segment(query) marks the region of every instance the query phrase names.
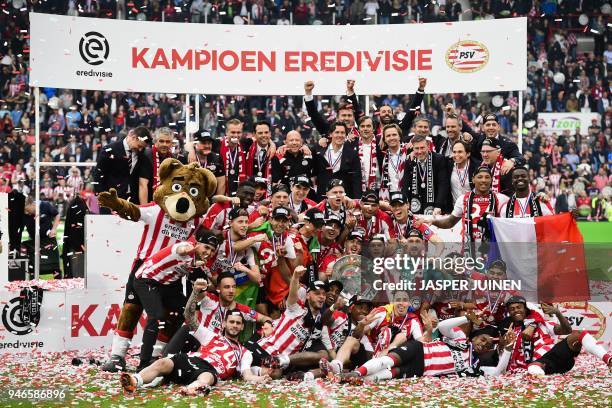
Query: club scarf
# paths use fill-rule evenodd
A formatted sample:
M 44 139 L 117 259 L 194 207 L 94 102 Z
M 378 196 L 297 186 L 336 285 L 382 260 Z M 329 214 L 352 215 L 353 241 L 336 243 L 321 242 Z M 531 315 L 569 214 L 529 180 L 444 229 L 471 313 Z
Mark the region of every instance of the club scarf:
M 421 183 L 426 182 L 426 203 L 421 203 L 422 207 L 429 205 L 433 205 L 434 201 L 434 192 L 432 154 L 429 153 L 426 161 L 424 174 L 418 175 L 421 171 L 419 162 L 415 157 L 413 160 L 412 184 L 411 188 L 412 198 L 420 199 L 420 189 L 419 178 L 421 179 Z
M 376 156 L 376 138 L 372 137 L 370 144 L 370 158 L 364 158 L 364 144 L 359 137 L 358 148 L 359 146 L 358 152 L 362 170 L 362 191 L 365 191 L 369 189 L 376 189 L 376 179 L 378 168 L 378 162 Z M 369 159 L 369 173 L 366 172 L 365 161 Z
M 171 155 L 162 156 L 157 150 L 155 144 L 153 144 L 152 149 L 153 172 L 153 190 L 154 192 L 159 185 L 159 167 L 161 162 L 167 158 L 171 157 Z
M 390 191 L 396 186 L 390 186 L 389 166 L 394 166 L 398 175 L 398 185 L 396 189 L 399 191 L 402 187 L 406 160 L 408 155 L 408 149 L 405 144 L 401 144 L 398 153 L 399 162 L 393 162 L 391 159 L 391 153 L 389 149 L 387 149 L 382 165 L 382 169 L 381 194 L 381 198 L 387 199 Z
M 530 193 L 525 208 L 523 208 L 520 202 L 517 198 L 515 193 L 512 195 L 507 205 L 506 210 L 506 218 L 514 218 L 516 214 L 521 217 L 525 217 L 527 216 L 532 217 L 541 216 L 542 214 L 541 206 L 538 199 Z M 515 208 L 517 201 L 519 209 Z M 527 214 L 527 208 L 529 208 L 529 214 Z
M 501 183 L 501 169 L 503 162 L 504 159 L 501 153 L 500 154 L 491 169 L 492 171 L 492 191 L 498 193 L 500 193 Z
M 462 233 L 464 241 L 473 242 L 480 240 L 484 235 L 484 231 L 480 230 L 478 225 L 482 217 L 486 214 L 490 214 L 497 215 L 497 199 L 495 194 L 491 190 L 486 200 L 484 196 L 478 195 L 473 191 L 464 195 L 464 223 Z M 478 214 L 473 213 L 474 204 L 478 205 Z

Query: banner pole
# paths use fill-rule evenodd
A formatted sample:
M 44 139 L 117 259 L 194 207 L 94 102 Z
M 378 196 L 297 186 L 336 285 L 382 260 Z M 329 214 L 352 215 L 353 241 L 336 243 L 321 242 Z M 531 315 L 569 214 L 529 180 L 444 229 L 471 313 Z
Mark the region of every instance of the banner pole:
M 195 108 L 194 106 L 195 112 L 195 122 L 197 126 L 197 130 L 200 130 L 200 94 L 197 94 L 194 96 L 195 100 Z
M 368 116 L 370 115 L 370 99 L 369 95 L 366 95 L 365 98 L 365 115 Z
M 523 150 L 522 151 L 523 137 L 523 91 L 519 89 L 518 94 L 518 133 L 519 131 L 518 138 L 518 148 L 520 153 L 522 154 Z
M 185 112 L 185 131 L 186 137 L 185 142 L 190 144 L 191 140 L 191 135 L 189 123 L 190 119 L 190 94 L 186 94 L 185 107 L 184 106 Z
M 40 94 L 39 87 L 35 87 L 34 91 L 35 101 L 35 153 L 36 157 L 35 166 L 35 205 L 36 209 L 35 216 L 35 235 L 34 239 L 35 243 L 34 252 L 34 279 L 39 279 L 40 271 Z

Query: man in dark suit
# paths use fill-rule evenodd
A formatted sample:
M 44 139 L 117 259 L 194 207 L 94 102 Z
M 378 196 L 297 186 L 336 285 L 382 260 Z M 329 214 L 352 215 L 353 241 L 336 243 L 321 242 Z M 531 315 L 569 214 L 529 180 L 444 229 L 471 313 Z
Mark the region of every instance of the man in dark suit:
M 472 150 L 473 156 L 479 159 L 483 159 L 480 154 L 482 145 L 485 139 L 496 139 L 501 149 L 501 153 L 504 160 L 502 168 L 502 174 L 508 174 L 511 169 L 517 166 L 525 166 L 525 160 L 518 148 L 517 144 L 512 141 L 508 138 L 499 134 L 499 125 L 497 116 L 492 113 L 484 115 L 483 124 L 484 133 L 477 134 L 467 125 L 463 124 L 463 130 L 473 135 Z
M 107 191 L 111 188 L 115 188 L 119 197 L 135 203 L 139 202 L 138 192 L 139 180 L 139 167 L 143 161 L 143 149 L 151 142 L 151 136 L 149 130 L 145 127 L 139 126 L 129 131 L 126 137 L 116 142 L 111 143 L 102 148 L 97 161 L 97 165 L 94 169 L 94 175 L 95 189 L 96 193 Z
M 338 179 L 342 180 L 348 197 L 356 199 L 360 198 L 362 191 L 361 180 L 362 178 L 360 161 L 356 145 L 346 142 L 348 128 L 346 124 L 341 122 L 335 122 L 330 125 L 330 136 L 331 142 L 328 147 L 316 146 L 317 155 L 314 156 L 315 166 L 319 196 L 323 196 L 326 192 L 327 184 L 331 179 Z
M 515 192 L 512 185 L 512 173 L 508 173 L 504 174 L 502 170 L 504 161 L 504 159 L 501 153 L 501 147 L 499 141 L 493 138 L 487 138 L 482 143 L 480 152 L 483 159 L 483 164 L 487 165 L 491 171 L 492 177 L 492 191 L 510 196 Z
M 434 215 L 441 214 L 443 209 L 448 208 L 448 203 L 451 199 L 448 175 L 446 168 L 446 161 L 444 157 L 436 153 L 430 152 L 427 139 L 421 135 L 415 135 L 411 140 L 413 149 L 412 158 L 405 163 L 404 179 L 402 185 L 402 191 L 410 203 L 411 213 L 418 214 Z

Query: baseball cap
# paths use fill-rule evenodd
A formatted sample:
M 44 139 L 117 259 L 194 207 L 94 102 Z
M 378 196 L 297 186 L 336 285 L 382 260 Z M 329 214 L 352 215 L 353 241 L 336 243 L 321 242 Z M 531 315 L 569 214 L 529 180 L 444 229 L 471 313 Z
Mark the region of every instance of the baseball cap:
M 526 299 L 522 296 L 518 295 L 514 295 L 510 297 L 505 303 L 506 309 L 511 304 L 518 303 L 522 303 L 527 309 L 527 303 Z
M 350 240 L 356 240 L 363 241 L 364 238 L 364 234 L 361 230 L 357 229 L 351 232 L 347 239 Z
M 309 292 L 315 290 L 323 289 L 323 290 L 327 291 L 329 290 L 329 286 L 326 282 L 318 280 L 310 283 L 308 287 L 307 292 Z
M 325 220 L 325 224 L 333 222 L 335 222 L 339 224 L 341 228 L 344 226 L 342 219 L 335 214 L 331 213 L 333 214 L 329 214 L 327 218 Z
M 289 209 L 281 206 L 280 207 L 276 207 L 272 212 L 272 218 L 281 218 L 290 219 L 291 217 Z
M 319 228 L 323 226 L 325 222 L 324 215 L 322 211 L 315 207 L 312 207 L 305 212 L 304 216 L 304 220 L 308 221 L 315 225 L 315 227 Z
M 194 139 L 197 141 L 202 142 L 206 140 L 208 140 L 213 141 L 214 139 L 211 132 L 207 130 L 200 130 L 194 134 Z
M 362 195 L 361 202 L 364 203 L 371 203 L 378 204 L 379 200 L 379 197 L 377 192 L 373 190 L 366 190 Z
M 482 144 L 481 148 L 485 146 L 488 146 L 497 149 L 501 148 L 497 139 L 490 138 L 486 138 L 482 143 Z
M 493 113 L 489 113 L 485 115 L 484 114 L 483 120 L 483 124 L 487 122 L 488 121 L 493 121 L 498 122 L 498 120 L 497 115 L 496 115 Z
M 326 191 L 329 191 L 335 187 L 341 186 L 344 187 L 344 184 L 342 180 L 338 179 L 333 179 L 329 181 Z
M 385 243 L 386 241 L 385 236 L 382 234 L 378 234 L 371 237 L 370 242 L 377 240 L 382 242 Z
M 253 180 L 252 180 L 256 187 L 257 186 L 262 186 L 267 189 L 268 181 L 266 178 L 262 177 L 254 177 Z
M 349 304 L 349 306 L 352 306 L 356 304 L 366 303 L 371 304 L 373 303 L 372 300 L 366 298 L 360 295 L 355 295 L 350 299 Z
M 293 178 L 292 183 L 294 185 L 299 185 L 311 188 L 311 183 L 309 178 L 307 176 L 303 175 L 298 175 Z
M 202 230 L 204 231 L 198 230 L 195 237 L 198 242 L 205 244 L 207 244 L 216 248 L 220 243 L 220 241 L 218 237 L 212 231 Z
M 278 184 L 274 186 L 273 186 L 271 190 L 271 195 L 273 195 L 279 192 L 284 192 L 288 194 L 290 194 L 290 191 L 288 187 L 284 184 Z
M 230 210 L 228 214 L 228 218 L 229 220 L 233 220 L 241 216 L 247 216 L 247 218 L 249 214 L 248 214 L 247 210 L 239 207 L 235 207 Z
M 407 202 L 406 201 L 402 192 L 400 191 L 392 191 L 394 192 L 390 192 L 390 204 L 394 204 L 395 203 L 400 204 L 404 204 Z

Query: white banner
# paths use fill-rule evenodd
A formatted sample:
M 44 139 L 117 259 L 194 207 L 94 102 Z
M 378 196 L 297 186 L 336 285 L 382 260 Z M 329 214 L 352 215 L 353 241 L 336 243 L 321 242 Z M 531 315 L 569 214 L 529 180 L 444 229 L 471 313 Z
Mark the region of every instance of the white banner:
M 599 126 L 600 117 L 599 113 L 587 113 L 570 112 L 566 113 L 538 113 L 538 131 L 550 136 L 553 132 L 560 136 L 567 129 L 571 135 L 575 134 L 577 128 L 580 128 L 580 135 L 588 135 L 588 127 L 592 125 L 592 120 L 596 119 Z
M 341 94 L 345 92 L 345 80 L 356 79 L 358 92 L 364 94 L 396 94 L 413 93 L 417 86 L 417 77 L 423 76 L 429 79 L 427 91 L 433 93 L 521 90 L 526 89 L 526 68 L 527 18 L 521 18 L 463 22 L 395 25 L 331 26 L 267 26 L 140 22 L 109 19 L 81 18 L 46 14 L 30 13 L 31 33 L 30 66 L 30 85 L 62 88 L 151 92 L 257 95 L 302 95 L 304 80 L 315 80 L 317 94 Z

